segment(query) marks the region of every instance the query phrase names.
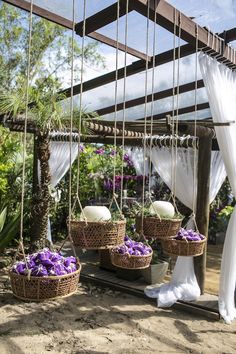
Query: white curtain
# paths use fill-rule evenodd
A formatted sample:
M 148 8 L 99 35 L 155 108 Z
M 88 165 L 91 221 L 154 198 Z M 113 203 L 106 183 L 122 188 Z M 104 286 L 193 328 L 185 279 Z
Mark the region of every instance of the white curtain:
M 217 123 L 222 123 L 235 121 L 236 109 L 236 73 L 232 71 L 222 64 L 204 54 L 200 54 L 199 61 L 203 79 L 207 92 L 211 110 L 213 121 Z M 228 324 L 236 317 L 235 298 L 236 272 L 236 210 L 236 208 L 231 217 L 226 234 L 223 251 L 221 266 L 220 284 L 219 293 L 219 312 Z M 236 196 L 236 122 L 227 126 L 223 126 L 215 127 L 216 135 L 229 180 L 234 196 Z
M 177 157 L 172 163 L 172 153 L 171 148 L 161 147 L 163 148 L 152 148 L 151 159 L 154 167 L 160 176 L 170 189 L 172 189 L 173 163 L 176 163 L 176 172 L 175 189 L 176 197 L 185 205 L 189 208 L 192 209 L 194 198 L 194 182 L 197 186 L 197 180 L 194 181 L 194 152 L 193 148 L 178 148 Z M 194 272 L 193 257 L 178 257 L 170 283 L 164 285 L 160 287 L 147 287 L 145 291 L 147 296 L 157 298 L 159 307 L 168 307 L 172 305 L 178 300 L 192 301 L 196 299 L 200 296 L 200 290 Z M 222 158 L 218 151 L 213 151 L 211 158 L 211 172 L 210 195 L 210 202 L 213 201 L 225 178 L 226 174 Z
M 135 147 L 131 147 L 133 148 L 127 148 L 126 151 L 129 156 L 130 156 L 132 161 L 134 165 L 135 170 L 137 175 L 144 175 L 144 161 L 145 161 L 145 175 L 148 175 L 149 173 L 150 166 L 149 165 L 149 159 L 146 155 L 145 160 L 144 160 L 143 152 L 143 148 Z

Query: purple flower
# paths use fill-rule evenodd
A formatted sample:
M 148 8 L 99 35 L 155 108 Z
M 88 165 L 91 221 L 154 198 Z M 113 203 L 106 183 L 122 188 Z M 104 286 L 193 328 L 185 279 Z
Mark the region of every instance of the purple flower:
M 113 189 L 113 183 L 111 179 L 104 179 L 103 185 L 105 190 L 110 191 Z
M 103 155 L 105 152 L 106 151 L 102 148 L 98 148 L 100 149 L 95 150 L 95 153 L 99 155 Z
M 126 155 L 125 153 L 123 158 L 124 162 L 126 162 L 127 166 L 129 167 L 133 167 L 133 163 L 131 159 L 130 160 L 130 156 L 126 153 Z
M 115 156 L 116 155 L 116 151 L 115 150 L 111 150 L 110 155 L 111 156 Z
M 71 266 L 73 264 L 77 265 L 76 264 L 76 258 L 72 256 L 65 258 L 64 263 L 65 267 Z
M 44 266 L 40 264 L 34 267 L 33 268 L 31 272 L 32 276 L 46 276 L 48 275 L 48 271 L 47 270 L 45 266 L 44 268 Z
M 84 152 L 84 148 L 83 144 L 80 144 L 79 148 L 79 152 Z
M 12 271 L 18 274 L 22 275 L 26 275 L 28 268 L 32 276 L 55 276 L 64 275 L 76 271 L 76 264 L 77 262 L 75 257 L 71 256 L 65 258 L 57 252 L 52 252 L 46 248 L 38 252 L 33 254 L 26 257 L 26 263 L 23 261 L 16 262 L 13 266 Z

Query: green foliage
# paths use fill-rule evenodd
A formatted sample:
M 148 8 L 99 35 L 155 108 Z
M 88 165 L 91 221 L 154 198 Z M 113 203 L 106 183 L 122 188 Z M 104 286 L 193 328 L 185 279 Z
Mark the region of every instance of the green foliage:
M 63 78 L 65 85 L 69 85 L 70 77 L 66 83 L 65 78 L 61 73 L 70 70 L 71 62 L 71 54 L 72 46 L 71 31 L 37 16 L 33 15 L 32 24 L 32 43 L 30 65 L 30 84 L 40 88 L 42 83 L 46 81 L 49 85 L 51 79 L 61 83 Z M 27 61 L 28 33 L 29 14 L 26 12 L 0 1 L 0 54 L 0 87 L 2 90 L 9 91 L 13 88 L 21 86 L 21 78 L 26 76 L 27 68 Z M 87 41 L 85 48 L 84 57 L 86 65 L 99 66 L 104 66 L 104 60 L 97 51 L 98 44 L 93 41 Z M 80 70 L 81 48 L 77 39 L 74 42 L 75 68 L 75 80 L 77 80 L 80 74 Z

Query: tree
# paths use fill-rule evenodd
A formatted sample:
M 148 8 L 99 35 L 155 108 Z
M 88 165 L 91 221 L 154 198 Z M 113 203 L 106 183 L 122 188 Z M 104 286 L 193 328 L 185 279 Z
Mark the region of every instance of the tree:
M 28 111 L 28 119 L 35 124 L 37 131 L 37 150 L 41 173 L 36 195 L 34 196 L 32 212 L 33 226 L 31 231 L 34 248 L 38 249 L 45 246 L 49 210 L 50 206 L 50 182 L 49 159 L 50 155 L 49 146 L 49 133 L 51 129 L 60 129 L 69 123 L 68 114 L 60 102 L 64 97 L 57 93 L 64 85 L 61 76 L 62 68 L 65 73 L 71 66 L 72 44 L 71 34 L 60 26 L 33 15 L 32 45 L 31 52 L 29 86 L 29 102 L 33 102 Z M 0 114 L 6 114 L 12 117 L 24 117 L 26 90 L 27 57 L 26 52 L 28 37 L 28 15 L 23 11 L 15 8 L 4 3 L 0 3 L 0 16 L 2 20 L 0 26 L 0 66 Z M 97 44 L 89 42 L 85 45 L 84 58 L 86 63 L 92 65 L 104 65 L 103 58 L 97 53 Z M 74 44 L 75 66 L 75 79 L 80 72 L 81 49 L 76 40 Z M 76 111 L 74 117 L 81 117 L 80 112 Z M 87 118 L 84 112 L 82 118 Z

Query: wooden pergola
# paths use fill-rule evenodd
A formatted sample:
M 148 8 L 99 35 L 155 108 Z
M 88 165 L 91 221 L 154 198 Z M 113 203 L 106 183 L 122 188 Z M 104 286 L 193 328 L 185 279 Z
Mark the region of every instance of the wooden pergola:
M 117 2 L 86 19 L 86 28 L 83 27 L 83 21 L 76 24 L 75 31 L 77 35 L 90 37 L 102 43 L 127 53 L 138 59 L 133 63 L 118 69 L 89 80 L 66 89 L 62 91 L 67 97 L 85 92 L 144 71 L 173 61 L 173 57 L 178 58 L 184 58 L 196 52 L 196 40 L 198 49 L 208 53 L 233 70 L 236 69 L 236 57 L 232 48 L 228 44 L 236 39 L 236 27 L 218 34 L 214 34 L 207 29 L 198 25 L 190 18 L 164 0 L 129 0 L 128 13 L 136 12 L 154 21 L 172 34 L 176 34 L 188 44 L 157 54 L 153 57 L 121 43 L 98 32 L 99 29 L 117 20 L 118 7 Z M 179 108 L 178 112 L 168 111 L 147 117 L 141 117 L 137 120 L 125 122 L 125 132 L 123 132 L 123 123 L 118 121 L 115 129 L 113 121 L 103 120 L 94 121 L 94 119 L 87 123 L 93 134 L 86 136 L 81 135 L 81 141 L 113 144 L 115 134 L 118 144 L 122 144 L 122 136 L 125 135 L 125 141 L 127 145 L 136 146 L 142 146 L 144 135 L 150 143 L 149 135 L 152 124 L 152 133 L 159 135 L 171 135 L 171 126 L 169 117 L 173 118 L 178 114 L 178 135 L 188 134 L 194 136 L 194 120 L 182 120 L 181 116 L 187 113 L 199 112 L 209 108 L 209 102 L 204 102 L 199 104 Z M 209 192 L 211 153 L 212 149 L 217 150 L 218 146 L 214 132 L 214 124 L 211 117 L 198 121 L 196 132 L 198 140 L 198 187 L 196 219 L 199 230 L 202 234 L 207 235 L 209 219 Z M 203 79 L 196 82 L 191 82 L 143 96 L 120 102 L 116 105 L 107 106 L 96 110 L 97 116 L 104 116 L 114 112 L 170 97 L 174 95 L 190 92 L 204 87 Z M 73 31 L 74 26 L 72 21 L 47 10 L 37 5 L 33 5 L 33 13 Z M 205 253 L 201 256 L 195 258 L 194 262 L 196 274 L 202 293 L 204 292 L 206 261 L 206 248 Z M 4 0 L 5 2 L 30 12 L 30 2 L 23 0 Z M 12 130 L 23 131 L 23 122 L 19 120 L 15 121 L 9 119 L 3 122 Z M 119 0 L 119 18 L 127 14 L 127 0 Z M 29 121 L 28 132 L 35 133 L 37 128 Z M 167 140 L 167 145 L 171 143 L 171 139 Z

